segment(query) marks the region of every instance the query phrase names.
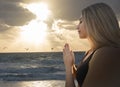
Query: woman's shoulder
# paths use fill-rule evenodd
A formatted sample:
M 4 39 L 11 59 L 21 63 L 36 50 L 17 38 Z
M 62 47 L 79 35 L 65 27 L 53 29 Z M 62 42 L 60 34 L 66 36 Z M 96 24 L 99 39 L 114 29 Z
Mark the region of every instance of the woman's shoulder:
M 94 54 L 94 56 L 118 56 L 120 57 L 120 47 L 109 47 L 105 46 L 107 47 L 102 47 L 97 49 Z M 115 54 L 116 54 L 117 55 L 115 55 Z
M 98 87 L 99 84 L 99 87 L 104 87 L 106 84 L 106 87 L 113 87 L 113 84 L 119 85 L 120 87 L 120 82 L 119 84 L 120 78 L 120 74 L 119 76 L 120 70 L 119 68 L 120 64 L 120 48 L 110 47 L 102 47 L 98 49 L 94 52 L 94 53 L 89 63 L 89 68 L 88 72 L 86 76 L 86 78 L 84 82 L 83 87 L 87 87 L 88 85 L 91 87 Z M 87 83 L 87 86 L 86 85 Z
M 94 53 L 90 62 L 92 65 L 93 63 L 97 65 L 98 64 L 103 64 L 107 66 L 110 66 L 114 64 L 114 65 L 118 64 L 116 65 L 120 65 L 119 61 L 120 63 L 120 48 L 112 47 L 102 47 L 98 49 L 94 52 Z

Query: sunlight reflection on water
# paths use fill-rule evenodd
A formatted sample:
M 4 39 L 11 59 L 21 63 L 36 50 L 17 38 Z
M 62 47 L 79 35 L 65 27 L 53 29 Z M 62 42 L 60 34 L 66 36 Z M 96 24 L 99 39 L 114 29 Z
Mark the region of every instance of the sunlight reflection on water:
M 61 80 L 47 80 L 43 81 L 1 81 L 0 83 L 0 87 L 64 87 L 65 85 L 65 81 Z

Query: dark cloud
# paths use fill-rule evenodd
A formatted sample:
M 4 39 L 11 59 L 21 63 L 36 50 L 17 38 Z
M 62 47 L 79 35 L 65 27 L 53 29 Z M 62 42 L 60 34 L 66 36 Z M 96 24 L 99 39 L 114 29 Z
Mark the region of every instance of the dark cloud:
M 69 20 L 71 21 L 75 20 L 79 18 L 81 14 L 81 10 L 85 7 L 90 5 L 94 3 L 101 2 L 102 2 L 106 3 L 112 7 L 116 14 L 119 19 L 120 19 L 120 4 L 119 6 L 120 0 L 1 0 L 0 3 L 0 20 L 5 23 L 9 25 L 16 26 L 21 26 L 25 24 L 34 18 L 36 17 L 31 13 L 31 12 L 26 9 L 22 8 L 19 4 L 20 3 L 27 3 L 38 2 L 42 2 L 40 1 L 48 3 L 48 5 L 53 14 L 54 18 L 57 19 Z M 51 27 L 51 23 L 49 20 L 49 24 Z
M 10 1 L 6 0 L 2 1 L 4 0 L 0 1 L 0 18 L 1 22 L 7 24 L 7 25 L 16 26 L 20 26 L 24 25 L 30 21 L 31 20 L 35 18 L 35 15 L 34 15 L 28 10 L 24 8 L 19 5 L 21 3 L 19 2 L 13 2 L 16 0 Z
M 120 5 L 120 0 L 42 0 L 48 2 L 49 6 L 51 10 L 52 12 L 53 10 L 54 17 L 59 19 L 74 20 L 78 19 L 80 17 L 81 11 L 83 8 L 92 4 L 100 2 L 103 2 L 111 6 L 115 12 L 118 18 L 120 14 L 120 7 L 119 3 Z

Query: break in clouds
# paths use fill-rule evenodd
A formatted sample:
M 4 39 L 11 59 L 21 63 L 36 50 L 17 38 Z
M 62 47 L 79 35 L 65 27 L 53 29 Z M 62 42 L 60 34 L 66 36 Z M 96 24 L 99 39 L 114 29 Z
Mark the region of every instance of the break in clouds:
M 19 5 L 20 3 L 8 0 L 1 0 L 0 3 L 0 34 L 1 38 L 0 36 L 1 39 L 4 38 L 8 39 L 13 37 L 13 38 L 16 37 L 16 32 L 20 30 L 16 30 L 18 29 L 17 26 L 22 26 L 26 24 L 30 21 L 35 18 L 35 15 L 26 9 L 25 9 Z
M 70 42 L 72 47 L 76 49 L 76 47 L 74 46 L 80 47 L 81 51 L 83 49 L 87 49 L 88 44 L 86 42 L 79 39 L 76 29 L 76 20 L 79 19 L 79 18 L 81 14 L 81 10 L 87 6 L 94 3 L 100 2 L 104 2 L 111 6 L 116 14 L 117 17 L 120 22 L 120 4 L 119 6 L 120 0 L 0 0 L 0 43 L 1 41 L 0 46 L 1 44 L 0 50 L 9 48 L 10 43 L 11 44 L 15 43 L 13 45 L 19 49 L 19 44 L 21 47 L 25 48 L 26 44 L 25 46 L 24 44 L 20 45 L 21 43 L 17 43 L 17 40 L 16 40 L 19 35 L 20 29 L 19 27 L 22 26 L 27 25 L 28 23 L 36 18 L 36 16 L 31 12 L 27 9 L 22 7 L 21 4 L 26 4 L 38 2 L 42 2 L 40 1 L 47 3 L 50 11 L 51 11 L 52 15 L 52 17 L 48 17 L 50 18 L 44 22 L 48 25 L 47 35 L 47 39 L 49 43 L 49 45 L 47 44 L 45 45 L 51 47 L 49 48 L 53 48 L 56 50 L 62 49 L 62 45 L 63 46 L 65 42 Z M 15 47 L 14 50 L 16 50 L 16 49 Z M 9 45 L 8 44 L 9 42 Z M 72 45 L 73 44 L 75 45 Z
M 33 19 L 35 19 L 35 15 L 27 9 L 26 9 L 19 5 L 22 3 L 25 4 L 31 3 L 40 2 L 40 1 L 45 2 L 47 3 L 50 10 L 51 10 L 54 17 L 54 19 L 58 19 L 70 21 L 74 21 L 78 19 L 80 17 L 81 11 L 82 9 L 91 4 L 99 2 L 104 2 L 108 4 L 112 7 L 116 14 L 119 19 L 120 17 L 120 4 L 119 6 L 120 0 L 1 0 L 0 3 L 0 22 L 11 26 L 21 26 L 26 24 Z M 53 22 L 52 19 L 51 22 Z
M 71 21 L 78 19 L 80 17 L 81 11 L 81 10 L 87 6 L 88 6 L 95 3 L 102 2 L 103 2 L 111 6 L 115 12 L 118 18 L 120 19 L 120 5 L 119 7 L 120 0 L 18 0 L 19 2 L 28 3 L 41 2 L 39 1 L 48 3 L 50 9 L 53 13 L 53 14 L 56 19 L 67 20 L 73 20 Z

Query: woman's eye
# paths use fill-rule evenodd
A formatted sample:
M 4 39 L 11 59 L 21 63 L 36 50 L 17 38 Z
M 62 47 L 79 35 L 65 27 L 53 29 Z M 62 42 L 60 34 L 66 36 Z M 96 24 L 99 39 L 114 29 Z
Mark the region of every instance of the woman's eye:
M 80 20 L 79 23 L 80 25 L 82 22 L 82 20 Z
M 82 16 L 79 20 L 79 24 L 80 24 L 84 21 L 82 21 Z

